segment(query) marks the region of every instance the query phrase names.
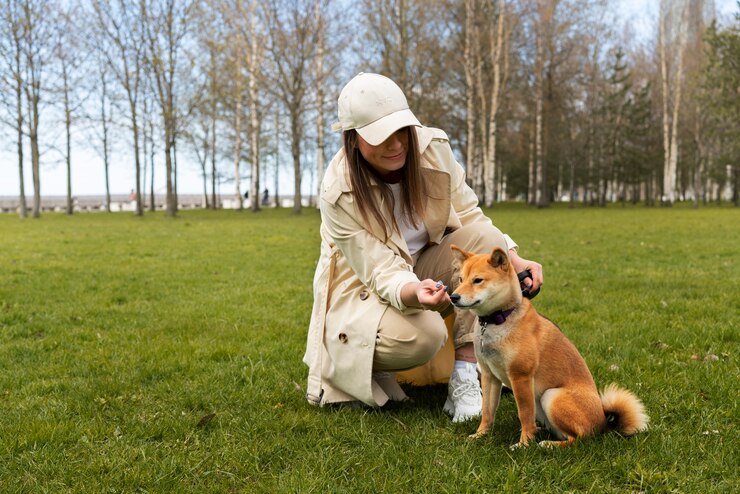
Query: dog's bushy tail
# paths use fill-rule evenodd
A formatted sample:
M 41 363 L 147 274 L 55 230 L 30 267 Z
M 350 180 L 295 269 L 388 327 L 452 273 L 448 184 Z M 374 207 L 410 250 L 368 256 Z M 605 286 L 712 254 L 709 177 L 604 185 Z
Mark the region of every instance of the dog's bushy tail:
M 625 435 L 632 435 L 636 433 L 647 429 L 649 421 L 649 417 L 645 412 L 645 408 L 643 404 L 635 394 L 630 391 L 620 387 L 615 384 L 610 384 L 604 388 L 600 396 L 602 404 L 607 421 L 607 430 L 613 430 Z

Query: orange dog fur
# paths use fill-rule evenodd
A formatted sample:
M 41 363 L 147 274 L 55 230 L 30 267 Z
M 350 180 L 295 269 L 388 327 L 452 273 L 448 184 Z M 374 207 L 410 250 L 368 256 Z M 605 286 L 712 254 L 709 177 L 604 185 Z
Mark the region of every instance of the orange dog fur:
M 579 352 L 554 323 L 538 314 L 528 300 L 522 296 L 520 284 L 506 252 L 498 247 L 489 255 L 475 255 L 452 245 L 456 259 L 455 264 L 460 276 L 459 285 L 450 297 L 457 308 L 470 310 L 486 320 L 502 311 L 507 311 L 493 323 L 482 324 L 475 342 L 475 350 L 480 370 L 483 400 L 481 423 L 473 437 L 477 438 L 487 433 L 493 425 L 503 384 L 511 388 L 516 402 L 521 428 L 520 440 L 511 448 L 527 446 L 536 433 L 536 421 L 542 423 L 557 439 L 538 443 L 546 447 L 571 445 L 577 438 L 615 429 L 625 436 L 647 429 L 649 419 L 640 400 L 631 392 L 611 384 L 599 395 L 591 373 Z

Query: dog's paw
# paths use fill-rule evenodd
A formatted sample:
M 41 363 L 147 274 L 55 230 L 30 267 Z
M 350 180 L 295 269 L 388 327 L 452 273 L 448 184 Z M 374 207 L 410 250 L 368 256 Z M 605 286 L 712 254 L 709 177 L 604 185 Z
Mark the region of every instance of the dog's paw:
M 564 440 L 544 440 L 539 442 L 538 445 L 543 448 L 551 449 L 559 447 L 564 447 L 572 445 L 576 439 L 575 437 L 569 437 Z
M 478 439 L 486 435 L 488 433 L 484 431 L 485 432 L 477 432 L 469 435 L 468 438 L 474 440 Z
M 528 447 L 528 443 L 525 443 L 520 442 L 513 444 L 510 446 L 510 450 L 513 451 L 520 449 L 526 448 Z

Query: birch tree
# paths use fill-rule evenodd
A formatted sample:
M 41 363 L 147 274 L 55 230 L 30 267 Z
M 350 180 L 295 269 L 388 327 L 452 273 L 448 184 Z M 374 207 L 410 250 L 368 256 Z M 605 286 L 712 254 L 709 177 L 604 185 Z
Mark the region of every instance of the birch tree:
M 247 77 L 247 97 L 250 117 L 248 130 L 249 138 L 250 187 L 249 192 L 251 198 L 250 207 L 252 212 L 260 212 L 260 144 L 261 122 L 260 84 L 263 79 L 261 69 L 263 58 L 264 41 L 263 36 L 258 30 L 258 4 L 256 0 L 250 0 L 245 9 L 244 1 L 236 0 L 232 7 L 234 15 L 229 17 L 227 21 L 237 37 L 237 48 L 240 58 L 244 61 Z M 241 74 L 239 80 L 237 91 L 241 91 Z M 240 126 L 241 114 L 236 116 Z M 241 97 L 236 104 L 241 106 Z
M 24 158 L 23 145 L 25 120 L 24 115 L 24 82 L 25 72 L 23 11 L 19 0 L 13 0 L 5 3 L 0 9 L 2 16 L 0 20 L 0 53 L 3 65 L 2 91 L 8 98 L 2 100 L 8 110 L 8 121 L 13 128 L 16 138 L 19 180 L 19 206 L 18 211 L 20 218 L 26 218 L 28 213 L 25 189 Z M 8 97 L 12 94 L 13 98 Z
M 554 5 L 547 6 L 545 1 L 538 0 L 537 5 L 536 46 L 535 65 L 535 157 L 534 161 L 535 175 L 531 180 L 535 190 L 530 190 L 531 199 L 529 204 L 534 204 L 538 207 L 548 206 L 549 201 L 547 190 L 545 156 L 543 150 L 543 120 L 544 78 L 545 62 L 544 47 L 546 32 L 553 15 Z
M 686 39 L 686 19 L 687 5 L 682 5 L 678 23 L 677 48 L 677 61 L 673 81 L 673 102 L 672 109 L 669 113 L 670 99 L 670 77 L 668 63 L 668 57 L 666 25 L 669 15 L 665 0 L 661 0 L 660 4 L 659 35 L 659 43 L 661 70 L 663 121 L 663 138 L 664 156 L 662 204 L 668 206 L 672 205 L 676 198 L 676 189 L 678 150 L 678 129 L 681 101 L 681 93 L 683 82 L 683 68 Z
M 234 196 L 235 206 L 238 211 L 243 210 L 243 202 L 241 190 L 242 126 L 244 87 L 244 70 L 243 63 L 245 58 L 244 47 L 236 39 L 236 34 L 232 34 L 230 38 L 232 41 L 229 52 L 230 56 L 228 66 L 231 82 L 229 90 L 230 94 L 230 101 L 232 108 L 233 141 L 232 146 L 232 162 L 234 177 Z
M 101 145 L 100 153 L 103 160 L 105 189 L 105 208 L 107 212 L 111 212 L 110 175 L 110 137 L 111 115 L 112 111 L 108 85 L 109 85 L 107 69 L 107 65 L 100 60 L 98 64 L 99 88 L 99 100 L 98 100 L 100 115 L 100 133 L 99 138 Z
M 291 137 L 290 147 L 293 165 L 294 188 L 293 213 L 298 215 L 302 210 L 302 176 L 301 151 L 304 134 L 304 118 L 306 111 L 305 101 L 310 87 L 311 68 L 318 36 L 318 24 L 312 9 L 313 3 L 308 0 L 286 0 L 271 2 L 266 11 L 266 18 L 268 37 L 267 48 L 269 56 L 269 72 L 266 76 L 267 87 L 286 109 Z
M 259 106 L 259 91 L 258 84 L 261 79 L 260 68 L 262 61 L 262 53 L 263 41 L 258 39 L 257 22 L 257 2 L 253 0 L 250 4 L 249 11 L 250 20 L 249 25 L 249 36 L 252 40 L 247 60 L 250 76 L 248 89 L 250 109 L 250 164 L 251 174 L 250 189 L 252 197 L 251 206 L 252 213 L 260 210 L 260 145 L 261 123 L 261 112 Z
M 324 86 L 326 78 L 324 64 L 326 52 L 325 45 L 325 21 L 322 9 L 322 0 L 316 0 L 315 7 L 315 15 L 317 22 L 317 47 L 315 61 L 315 74 L 317 115 L 316 120 L 316 174 L 317 178 L 316 195 L 316 208 L 320 205 L 318 199 L 321 194 L 321 187 L 324 175 L 325 161 L 325 141 L 324 137 L 325 125 L 324 117 L 325 97 L 325 91 Z
M 476 130 L 475 125 L 476 69 L 479 63 L 477 54 L 478 42 L 474 20 L 476 13 L 476 0 L 464 0 L 465 15 L 464 38 L 463 65 L 465 78 L 466 112 L 466 180 L 469 186 L 474 187 L 474 179 L 476 166 L 475 162 Z
M 125 0 L 118 0 L 112 3 L 101 0 L 93 0 L 92 7 L 96 24 L 98 47 L 114 78 L 124 92 L 128 110 L 127 119 L 132 134 L 133 148 L 132 152 L 135 167 L 136 215 L 143 215 L 141 179 L 140 132 L 139 99 L 142 91 L 142 66 L 144 62 L 144 40 L 138 15 L 135 9 Z
M 166 170 L 166 189 L 167 193 L 166 210 L 168 216 L 175 216 L 178 208 L 176 193 L 176 163 L 175 156 L 178 119 L 178 108 L 175 100 L 179 74 L 177 73 L 181 62 L 181 51 L 191 24 L 191 15 L 194 9 L 194 3 L 189 0 L 140 0 L 139 9 L 146 44 L 145 59 L 150 70 L 161 116 L 164 133 L 164 151 Z
M 55 19 L 55 25 L 53 55 L 57 82 L 50 89 L 55 94 L 61 97 L 61 105 L 65 138 L 64 157 L 67 179 L 66 202 L 66 214 L 71 215 L 74 210 L 72 191 L 72 138 L 73 126 L 80 110 L 87 96 L 83 80 L 83 68 L 87 62 L 87 54 L 82 50 L 83 45 L 78 35 L 80 28 L 75 22 L 81 17 L 79 9 L 73 6 L 61 7 Z
M 27 115 L 26 122 L 31 151 L 31 160 L 34 194 L 32 217 L 39 218 L 41 213 L 40 152 L 40 130 L 42 89 L 45 83 L 44 79 L 47 74 L 47 66 L 51 57 L 51 47 L 49 41 L 51 37 L 51 27 L 49 18 L 46 14 L 46 3 L 36 0 L 23 0 L 20 5 L 23 30 L 22 47 L 25 73 L 23 86 L 27 108 Z
M 223 6 L 215 0 L 198 3 L 198 14 L 196 35 L 197 45 L 193 56 L 197 76 L 200 80 L 200 89 L 191 96 L 196 101 L 193 105 L 197 112 L 195 129 L 191 134 L 192 139 L 199 142 L 194 145 L 200 147 L 198 159 L 200 163 L 204 189 L 204 207 L 216 209 L 218 205 L 216 194 L 218 145 L 220 142 L 218 128 L 220 112 L 224 105 L 223 98 L 226 86 L 222 78 L 223 72 L 226 68 L 227 39 L 222 34 L 225 29 Z M 209 198 L 209 184 L 207 180 L 210 175 L 210 201 Z
M 486 160 L 488 167 L 485 171 L 485 207 L 491 207 L 496 197 L 496 168 L 497 122 L 502 89 L 505 85 L 508 72 L 508 56 L 505 52 L 508 38 L 508 28 L 505 33 L 504 24 L 506 20 L 506 4 L 504 0 L 497 0 L 497 19 L 495 33 L 491 28 L 490 35 L 491 54 L 493 71 L 493 78 L 490 100 L 490 110 L 488 126 L 488 159 Z M 502 68 L 502 54 L 503 56 L 503 71 Z

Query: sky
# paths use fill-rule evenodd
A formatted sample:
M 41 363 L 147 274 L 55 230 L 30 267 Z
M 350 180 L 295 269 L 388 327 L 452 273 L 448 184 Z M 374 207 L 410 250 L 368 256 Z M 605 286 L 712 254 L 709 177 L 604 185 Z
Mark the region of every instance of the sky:
M 87 137 L 78 133 L 75 138 L 76 142 L 72 150 L 72 196 L 99 195 L 105 194 L 105 183 L 102 159 L 95 152 L 80 145 Z M 19 192 L 19 174 L 14 136 L 5 129 L 0 129 L 0 196 L 17 196 Z M 660 0 L 618 0 L 615 5 L 623 22 L 631 24 L 635 33 L 651 33 Z M 43 152 L 41 170 L 41 196 L 66 196 L 67 184 L 66 168 L 60 153 L 52 149 Z M 131 156 L 124 147 L 113 151 L 110 169 L 110 188 L 112 194 L 128 194 L 135 184 L 135 172 Z M 179 194 L 200 194 L 203 189 L 202 180 L 197 162 L 189 152 L 179 152 L 178 188 Z M 292 167 L 287 156 L 281 157 L 280 194 L 284 195 L 293 193 Z M 734 0 L 716 0 L 718 18 L 728 18 L 736 9 Z M 158 162 L 155 167 L 155 193 L 164 195 L 165 189 L 163 164 Z M 32 197 L 33 191 L 30 162 L 26 159 L 24 178 L 26 197 Z M 273 189 L 274 175 L 270 172 L 261 178 L 263 186 Z M 225 184 L 219 187 L 222 194 L 232 194 L 234 189 L 233 184 Z M 309 193 L 311 186 L 308 179 L 304 179 L 303 192 Z M 242 191 L 249 183 L 242 182 Z

